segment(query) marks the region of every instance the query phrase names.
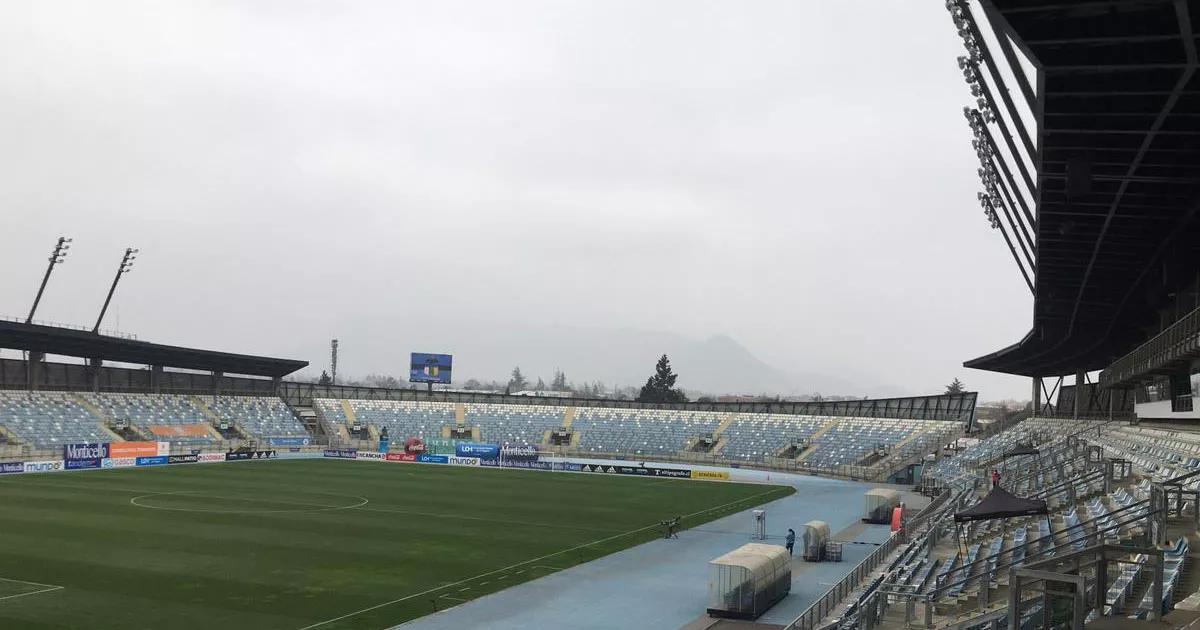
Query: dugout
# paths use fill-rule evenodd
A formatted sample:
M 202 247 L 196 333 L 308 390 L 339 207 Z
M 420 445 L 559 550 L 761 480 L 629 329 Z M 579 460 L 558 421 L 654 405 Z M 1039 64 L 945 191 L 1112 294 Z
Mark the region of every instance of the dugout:
M 865 493 L 866 513 L 863 522 L 879 524 L 891 523 L 893 510 L 901 504 L 900 493 L 896 490 L 877 488 Z
M 827 522 L 816 520 L 804 524 L 802 537 L 803 543 L 803 557 L 805 561 L 818 562 L 824 560 L 826 555 L 827 545 L 830 539 L 830 527 Z
M 783 546 L 749 543 L 709 562 L 709 592 L 707 613 L 713 617 L 753 620 L 757 618 L 790 592 L 791 579 L 790 556 Z

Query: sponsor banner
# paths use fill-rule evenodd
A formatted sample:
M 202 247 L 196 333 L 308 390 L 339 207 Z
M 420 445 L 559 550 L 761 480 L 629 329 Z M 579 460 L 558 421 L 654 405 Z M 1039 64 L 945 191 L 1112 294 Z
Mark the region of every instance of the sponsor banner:
M 260 450 L 258 451 L 252 451 L 230 452 L 225 454 L 225 461 L 241 461 L 248 460 L 269 459 L 277 457 L 275 450 Z
M 500 452 L 499 445 L 464 442 L 461 442 L 455 445 L 454 454 L 459 457 L 470 457 L 482 459 L 498 459 Z
M 145 457 L 136 457 L 136 466 L 153 466 L 166 465 L 168 462 L 168 456 L 149 456 Z
M 388 453 L 385 457 L 386 461 L 401 462 L 417 462 L 417 455 L 406 453 Z
M 540 454 L 537 447 L 533 445 L 525 446 L 513 446 L 501 448 L 500 459 L 504 460 L 505 466 L 510 462 L 537 462 Z
M 576 463 L 572 462 L 565 462 L 561 464 L 562 470 L 572 472 L 582 472 L 583 464 Z
M 404 448 L 405 452 L 418 455 L 426 452 L 427 448 L 426 443 L 419 437 L 411 437 L 406 440 Z
M 427 455 L 423 454 L 417 456 L 417 461 L 423 463 L 446 464 L 448 463 L 448 456 L 444 455 Z
M 381 452 L 367 451 L 363 451 L 359 450 L 361 451 L 357 451 L 357 458 L 360 459 L 381 460 L 385 460 L 385 454 Z
M 222 462 L 226 461 L 226 453 L 202 453 L 197 456 L 197 463 L 209 463 Z
M 150 457 L 169 454 L 169 443 L 149 442 L 114 442 L 109 444 L 109 457 L 113 458 L 140 457 Z M 159 444 L 166 444 L 168 449 L 164 452 L 160 452 Z
M 357 449 L 324 449 L 324 457 L 329 458 L 333 458 L 356 459 L 357 455 Z
M 190 454 L 186 455 L 168 455 L 168 464 L 198 463 L 200 457 L 196 454 Z
M 477 457 L 468 457 L 448 456 L 448 463 L 452 465 L 461 466 L 479 466 L 481 460 Z
M 64 462 L 61 460 L 42 460 L 40 461 L 24 462 L 24 472 L 28 473 L 45 472 L 52 472 L 64 470 Z
M 0 464 L 0 474 L 6 474 L 25 473 L 25 462 L 5 462 Z
M 64 445 L 63 450 L 64 460 L 70 460 L 74 459 L 89 460 L 94 459 L 99 460 L 110 456 L 108 443 L 77 443 Z
M 503 468 L 544 470 L 553 470 L 553 465 L 551 462 L 529 461 L 510 461 L 506 459 L 503 462 Z M 481 461 L 481 465 L 489 465 L 494 466 L 498 465 L 498 460 L 488 460 Z M 490 461 L 490 464 L 486 463 Z
M 428 454 L 447 455 L 458 455 L 456 447 L 460 440 L 440 438 L 431 438 L 422 442 L 423 452 Z M 409 452 L 415 452 L 411 450 L 405 449 Z
M 80 459 L 78 458 L 65 460 L 65 468 L 69 470 L 89 469 L 100 468 L 102 459 L 98 458 L 94 458 Z
M 272 446 L 282 446 L 293 447 L 308 446 L 312 439 L 308 437 L 274 437 L 272 438 L 267 438 L 267 443 Z
M 101 461 L 101 468 L 119 468 L 134 467 L 136 464 L 136 458 L 106 458 Z
M 653 467 L 655 468 L 649 468 L 654 476 L 681 478 L 690 478 L 692 470 L 686 469 L 663 468 Z
M 730 473 L 726 471 L 715 471 L 693 470 L 691 472 L 691 478 L 695 479 L 716 480 L 730 480 Z

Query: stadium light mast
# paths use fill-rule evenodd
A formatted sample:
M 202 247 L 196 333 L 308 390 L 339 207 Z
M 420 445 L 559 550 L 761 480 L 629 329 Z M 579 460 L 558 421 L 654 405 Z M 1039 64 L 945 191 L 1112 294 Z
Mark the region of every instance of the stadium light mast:
M 139 250 L 132 248 L 127 248 L 118 269 L 92 332 L 98 334 L 101 323 L 113 296 L 118 283 L 122 276 L 130 271 L 134 260 Z
M 34 315 L 42 297 L 52 271 L 56 264 L 64 262 L 71 243 L 73 239 L 65 237 L 59 237 L 53 252 L 49 258 L 49 264 L 40 285 L 25 324 L 32 323 Z

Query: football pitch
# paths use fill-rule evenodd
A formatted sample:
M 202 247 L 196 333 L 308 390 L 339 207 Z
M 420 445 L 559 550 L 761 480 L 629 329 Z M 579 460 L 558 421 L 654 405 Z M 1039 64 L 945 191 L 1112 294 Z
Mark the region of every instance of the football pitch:
M 12 476 L 0 478 L 0 629 L 122 628 L 331 630 L 384 628 L 662 536 L 657 522 L 681 515 L 687 528 L 791 494 L 792 487 L 637 477 L 329 460 L 283 460 Z

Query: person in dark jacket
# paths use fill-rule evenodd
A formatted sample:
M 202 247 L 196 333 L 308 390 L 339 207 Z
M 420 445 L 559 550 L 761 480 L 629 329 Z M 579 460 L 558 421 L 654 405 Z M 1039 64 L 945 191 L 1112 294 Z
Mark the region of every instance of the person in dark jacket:
M 789 528 L 786 537 L 785 541 L 785 545 L 787 549 L 790 557 L 793 553 L 793 550 L 796 536 L 793 529 Z

